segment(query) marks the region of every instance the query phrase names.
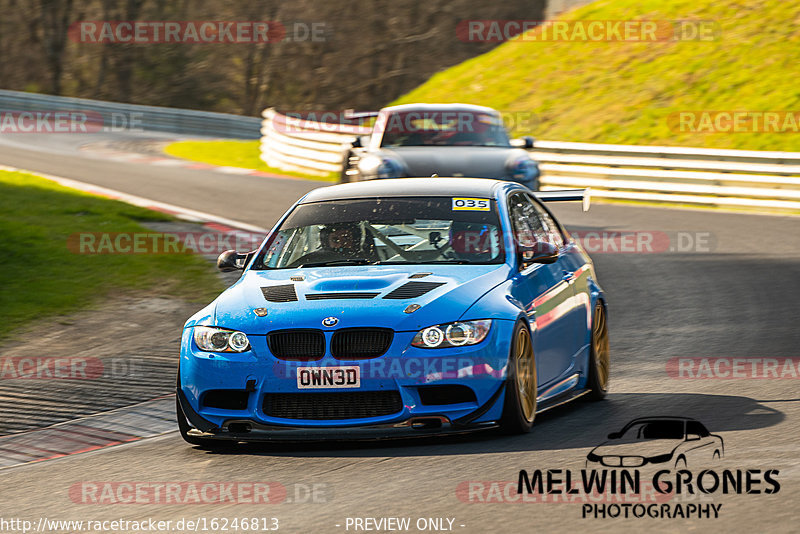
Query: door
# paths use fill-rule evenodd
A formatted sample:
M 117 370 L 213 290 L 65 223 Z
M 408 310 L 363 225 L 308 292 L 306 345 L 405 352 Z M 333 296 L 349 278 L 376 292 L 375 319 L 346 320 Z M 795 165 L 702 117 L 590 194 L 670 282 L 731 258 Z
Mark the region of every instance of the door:
M 533 344 L 540 388 L 549 386 L 564 374 L 572 364 L 572 356 L 578 350 L 579 338 L 575 322 L 570 316 L 574 303 L 574 291 L 570 282 L 571 276 L 562 256 L 553 264 L 538 264 L 525 261 L 533 253 L 525 253 L 515 280 L 514 289 L 515 295 L 524 305 L 533 328 Z M 563 239 L 558 239 L 559 232 L 554 234 L 540 215 L 540 208 L 525 193 L 513 193 L 509 199 L 509 209 L 516 242 L 524 246 L 535 246 L 537 242 L 548 242 L 563 250 L 564 244 Z
M 592 310 L 591 305 L 589 284 L 590 269 L 581 252 L 573 242 L 567 239 L 567 235 L 549 212 L 536 199 L 532 200 L 550 241 L 559 248 L 559 259 L 558 263 L 561 268 L 562 279 L 570 284 L 572 288 L 572 295 L 568 306 L 565 306 L 564 313 L 561 320 L 570 322 L 569 330 L 574 333 L 574 337 L 564 341 L 571 345 L 572 355 L 576 356 L 587 347 Z

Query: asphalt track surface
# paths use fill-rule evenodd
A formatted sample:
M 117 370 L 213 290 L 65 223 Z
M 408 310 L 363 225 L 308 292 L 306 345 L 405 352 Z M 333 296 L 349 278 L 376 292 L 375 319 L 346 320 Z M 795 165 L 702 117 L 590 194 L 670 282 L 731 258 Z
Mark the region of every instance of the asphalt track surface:
M 671 240 L 661 253 L 620 253 L 608 250 L 593 253 L 599 279 L 609 297 L 612 358 L 612 391 L 604 402 L 571 404 L 538 417 L 532 434 L 510 438 L 493 434 L 381 444 L 253 445 L 240 447 L 235 453 L 211 453 L 184 444 L 177 432 L 103 450 L 0 470 L 2 518 L 91 520 L 276 517 L 282 532 L 357 532 L 346 518 L 408 517 L 415 533 L 417 518 L 451 518 L 454 532 L 618 531 L 797 532 L 800 473 L 799 446 L 800 394 L 798 377 L 783 371 L 784 378 L 681 378 L 667 371 L 671 358 L 774 358 L 796 364 L 800 342 L 798 299 L 800 295 L 800 218 L 597 204 L 588 214 L 571 205 L 556 206 L 557 214 L 570 230 L 662 232 Z M 715 470 L 778 469 L 779 492 L 771 494 L 674 495 L 670 503 L 722 504 L 717 519 L 582 518 L 583 501 L 512 502 L 517 495 L 459 492 L 469 480 L 491 489 L 491 481 L 516 482 L 519 469 L 568 469 L 579 472 L 590 449 L 633 418 L 656 415 L 693 416 L 725 440 L 725 456 Z M 223 174 L 218 172 L 115 162 L 75 150 L 85 139 L 70 137 L 23 136 L 0 142 L 0 163 L 58 175 L 266 227 L 298 196 L 320 184 L 316 182 Z M 212 503 L 87 504 L 74 487 L 82 483 L 142 483 L 269 482 L 284 486 L 287 496 L 276 504 Z M 700 236 L 703 246 L 681 251 L 668 250 Z M 315 486 L 316 498 L 307 494 Z

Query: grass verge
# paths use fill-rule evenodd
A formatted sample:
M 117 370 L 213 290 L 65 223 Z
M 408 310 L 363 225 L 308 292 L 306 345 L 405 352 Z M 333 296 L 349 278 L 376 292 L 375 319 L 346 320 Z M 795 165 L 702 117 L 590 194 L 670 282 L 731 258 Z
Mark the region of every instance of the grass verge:
M 0 171 L 0 233 L 3 237 L 3 250 L 0 259 L 0 278 L 4 281 L 0 295 L 0 320 L 4 326 L 0 338 L 6 337 L 16 329 L 35 319 L 71 312 L 91 305 L 113 291 L 151 291 L 204 303 L 215 297 L 223 288 L 208 261 L 194 254 L 112 254 L 88 255 L 71 252 L 67 245 L 70 235 L 83 232 L 100 232 L 153 233 L 138 223 L 148 221 L 167 221 L 173 219 L 167 215 L 66 188 L 41 177 L 19 172 Z
M 226 140 L 213 140 L 209 141 L 180 141 L 169 144 L 164 148 L 164 152 L 172 156 L 213 165 L 237 167 L 257 170 L 263 172 L 300 178 L 324 181 L 338 181 L 338 174 L 332 173 L 327 176 L 318 176 L 296 172 L 288 171 L 267 166 L 259 157 L 260 150 L 259 145 L 260 141 Z

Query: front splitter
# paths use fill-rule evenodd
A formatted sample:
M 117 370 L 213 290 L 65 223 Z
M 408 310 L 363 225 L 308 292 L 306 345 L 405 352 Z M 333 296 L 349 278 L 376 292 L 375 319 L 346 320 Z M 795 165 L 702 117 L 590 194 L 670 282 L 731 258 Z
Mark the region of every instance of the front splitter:
M 189 430 L 188 435 L 199 438 L 217 440 L 254 442 L 305 441 L 369 441 L 466 434 L 499 427 L 498 422 L 486 422 L 463 425 L 454 424 L 443 417 L 422 417 L 393 424 L 373 425 L 350 427 L 301 427 L 266 425 L 249 420 L 234 420 L 226 421 L 222 428 L 214 432 L 205 432 L 195 429 Z M 247 424 L 248 431 L 237 430 Z M 433 426 L 433 420 L 438 420 L 439 424 Z M 230 431 L 231 424 L 237 431 Z M 432 421 L 425 422 L 419 419 Z

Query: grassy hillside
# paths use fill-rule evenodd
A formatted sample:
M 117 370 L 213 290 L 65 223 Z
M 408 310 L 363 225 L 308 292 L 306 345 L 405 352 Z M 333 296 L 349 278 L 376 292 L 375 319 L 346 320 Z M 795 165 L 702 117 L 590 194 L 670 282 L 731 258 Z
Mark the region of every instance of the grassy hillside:
M 0 259 L 0 276 L 3 286 L 0 296 L 0 320 L 4 327 L 0 334 L 0 339 L 27 322 L 46 316 L 70 312 L 92 304 L 109 293 L 155 291 L 205 303 L 213 298 L 222 288 L 211 264 L 198 255 L 190 254 L 81 254 L 69 246 L 70 240 L 79 234 L 101 232 L 134 234 L 150 232 L 140 222 L 173 220 L 170 216 L 66 188 L 46 179 L 25 173 L 0 171 L 0 233 L 3 237 L 3 253 Z
M 795 111 L 800 118 L 800 3 L 788 0 L 600 0 L 563 15 L 564 20 L 670 20 L 711 21 L 716 28 L 716 37 L 709 41 L 687 40 L 656 42 L 510 41 L 485 54 L 443 71 L 396 102 L 466 102 L 487 105 L 505 112 L 534 111 L 538 123 L 513 134 L 529 134 L 540 139 L 631 144 L 672 145 L 800 151 L 800 127 L 792 133 L 701 133 L 671 129 L 667 122 L 671 113 L 682 111 Z M 544 29 L 538 27 L 523 38 L 532 39 Z

